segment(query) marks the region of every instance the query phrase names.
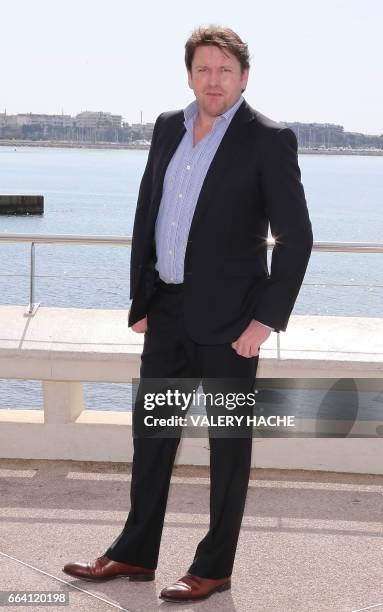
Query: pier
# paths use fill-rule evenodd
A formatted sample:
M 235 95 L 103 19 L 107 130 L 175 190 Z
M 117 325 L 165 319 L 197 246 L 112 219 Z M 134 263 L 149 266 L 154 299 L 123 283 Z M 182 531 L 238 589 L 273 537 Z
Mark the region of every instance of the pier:
M 13 214 L 17 215 L 34 214 L 44 214 L 44 196 L 40 195 L 0 195 L 0 215 L 8 215 Z

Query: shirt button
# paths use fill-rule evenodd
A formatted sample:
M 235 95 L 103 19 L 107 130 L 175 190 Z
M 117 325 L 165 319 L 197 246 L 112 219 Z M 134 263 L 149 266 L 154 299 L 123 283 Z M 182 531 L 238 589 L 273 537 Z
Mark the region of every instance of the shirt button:
M 171 277 L 170 280 L 173 281 L 174 279 L 174 277 Z
M 191 168 L 190 164 L 189 166 L 188 164 L 186 167 L 187 170 L 190 170 Z
M 179 196 L 180 200 L 182 197 L 182 193 L 180 193 Z
M 169 254 L 171 255 L 172 254 L 172 250 L 169 250 Z
M 171 224 L 172 226 L 176 226 L 174 225 L 176 224 L 174 220 Z

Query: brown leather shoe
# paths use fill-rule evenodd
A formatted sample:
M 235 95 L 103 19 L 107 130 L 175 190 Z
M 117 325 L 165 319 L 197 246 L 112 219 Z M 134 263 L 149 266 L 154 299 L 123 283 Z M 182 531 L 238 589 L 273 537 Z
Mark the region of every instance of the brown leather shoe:
M 160 598 L 165 600 L 174 602 L 193 601 L 207 598 L 215 592 L 227 590 L 231 588 L 231 580 L 230 576 L 225 578 L 217 579 L 210 579 L 196 576 L 188 573 L 172 585 L 166 588 L 161 591 Z
M 155 575 L 154 570 L 132 565 L 122 563 L 111 560 L 105 555 L 103 555 L 92 562 L 86 563 L 77 562 L 73 563 L 69 563 L 65 565 L 62 571 L 72 576 L 86 580 L 95 581 L 103 581 L 112 579 L 123 576 L 127 577 L 133 581 L 149 581 L 154 579 Z

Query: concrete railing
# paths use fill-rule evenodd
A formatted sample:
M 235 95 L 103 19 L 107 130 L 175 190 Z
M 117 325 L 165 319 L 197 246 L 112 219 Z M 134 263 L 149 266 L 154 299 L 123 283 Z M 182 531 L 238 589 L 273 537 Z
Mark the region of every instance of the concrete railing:
M 30 257 L 29 290 L 29 303 L 24 315 L 33 317 L 41 304 L 35 301 L 35 267 L 36 253 L 35 248 L 36 244 L 62 244 L 104 246 L 130 246 L 132 242 L 131 237 L 118 236 L 76 235 L 55 234 L 51 235 L 43 234 L 15 234 L 8 233 L 4 234 L 0 234 L 0 244 L 3 242 L 24 243 L 26 242 L 31 244 Z M 344 242 L 330 241 L 314 241 L 313 247 L 313 251 L 347 253 L 383 253 L 383 243 Z M 272 250 L 276 244 L 274 238 L 266 238 L 267 250 Z M 276 334 L 277 351 L 278 359 L 280 356 L 280 333 Z
M 62 308 L 46 308 L 35 302 L 34 290 L 35 274 L 35 246 L 40 243 L 130 246 L 130 237 L 20 234 L 0 234 L 0 242 L 30 242 L 29 306 L 0 306 L 0 378 L 42 381 L 44 406 L 38 411 L 23 408 L 0 409 L 0 457 L 127 461 L 132 459 L 131 411 L 84 410 L 83 382 L 116 382 L 129 383 L 133 377 L 138 377 L 143 337 L 129 330 L 126 310 L 93 310 Z M 262 347 L 257 377 L 270 378 L 318 378 L 376 379 L 378 396 L 380 392 L 379 380 L 383 380 L 383 319 L 321 316 L 292 316 L 286 334 L 272 334 Z M 290 439 L 254 439 L 253 463 L 260 467 L 315 469 L 372 473 L 383 473 L 383 443 L 380 438 L 315 439 L 306 437 Z M 208 465 L 209 461 L 208 439 L 187 438 L 182 440 L 177 463 Z M 383 253 L 383 244 L 332 242 L 314 242 L 313 251 L 367 253 Z M 354 423 L 353 434 L 360 435 L 361 423 Z M 268 240 L 268 248 L 273 249 L 274 241 Z
M 84 410 L 83 382 L 106 382 L 129 383 L 133 377 L 138 377 L 143 336 L 128 329 L 127 310 L 93 310 L 40 307 L 34 317 L 25 317 L 23 306 L 0 306 L 0 378 L 43 381 L 43 407 L 39 410 L 31 410 L 26 406 L 0 410 L 0 457 L 116 461 L 132 461 L 131 405 L 124 412 L 105 410 Z M 381 394 L 383 390 L 383 319 L 316 316 L 291 316 L 278 359 L 273 333 L 262 347 L 257 378 L 321 378 L 374 379 L 382 381 Z M 291 469 L 312 469 L 375 473 L 383 473 L 383 440 L 376 438 L 325 439 L 321 438 L 264 439 L 255 437 L 254 442 L 253 465 Z M 184 438 L 176 463 L 209 465 L 208 439 L 204 438 Z

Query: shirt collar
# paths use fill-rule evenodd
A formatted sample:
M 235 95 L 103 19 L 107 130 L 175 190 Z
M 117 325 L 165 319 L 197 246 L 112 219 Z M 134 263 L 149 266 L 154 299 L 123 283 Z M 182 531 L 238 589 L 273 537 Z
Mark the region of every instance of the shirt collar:
M 196 99 L 183 110 L 184 114 L 185 122 L 185 127 L 188 127 L 188 125 L 193 124 L 198 112 L 198 103 Z M 230 121 L 244 100 L 243 96 L 241 95 L 238 101 L 231 107 L 226 111 L 217 117 L 215 121 L 220 120 L 223 118 L 227 121 Z

